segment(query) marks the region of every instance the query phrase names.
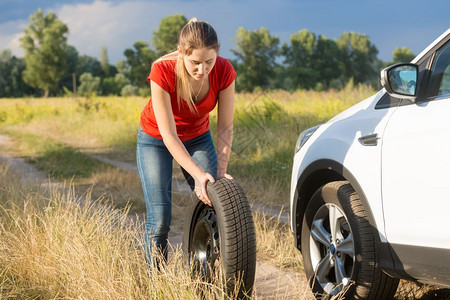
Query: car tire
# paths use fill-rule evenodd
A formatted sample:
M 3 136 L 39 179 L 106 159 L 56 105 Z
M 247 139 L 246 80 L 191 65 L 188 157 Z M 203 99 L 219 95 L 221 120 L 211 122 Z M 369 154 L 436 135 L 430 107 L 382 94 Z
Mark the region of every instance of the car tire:
M 357 193 L 347 181 L 330 182 L 317 190 L 308 203 L 304 216 L 301 235 L 301 245 L 305 271 L 313 292 L 318 299 L 339 295 L 347 299 L 390 299 L 394 296 L 399 280 L 388 276 L 381 270 L 377 261 L 377 251 L 376 244 L 377 231 L 368 221 L 366 213 Z
M 249 298 L 251 295 L 255 278 L 256 266 L 256 239 L 254 223 L 249 203 L 243 190 L 236 181 L 223 178 L 213 183 L 207 183 L 207 189 L 208 195 L 212 203 L 212 208 L 196 198 L 184 227 L 183 240 L 183 248 L 188 265 L 196 274 L 209 281 L 214 275 L 216 268 L 221 267 L 227 293 L 238 299 Z

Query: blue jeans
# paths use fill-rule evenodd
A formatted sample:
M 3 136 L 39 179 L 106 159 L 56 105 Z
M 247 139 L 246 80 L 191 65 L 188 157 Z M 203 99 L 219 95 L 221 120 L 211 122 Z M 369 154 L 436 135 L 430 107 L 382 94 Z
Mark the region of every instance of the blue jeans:
M 151 263 L 151 252 L 154 244 L 162 254 L 165 259 L 167 259 L 167 245 L 168 233 L 170 229 L 171 217 L 172 168 L 173 158 L 162 140 L 148 135 L 139 127 L 137 142 L 137 164 L 143 189 L 146 206 L 146 220 L 145 235 L 146 257 L 148 263 Z M 210 132 L 208 131 L 200 136 L 183 143 L 188 152 L 200 168 L 209 173 L 216 179 L 217 173 L 217 156 Z M 195 181 L 183 168 L 182 170 L 184 175 L 193 191 Z

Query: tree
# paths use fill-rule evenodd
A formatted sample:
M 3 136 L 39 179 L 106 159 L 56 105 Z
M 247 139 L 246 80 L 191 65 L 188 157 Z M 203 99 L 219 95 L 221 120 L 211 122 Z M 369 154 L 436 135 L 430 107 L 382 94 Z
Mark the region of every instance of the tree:
M 285 57 L 284 63 L 286 64 L 286 71 L 292 83 L 292 88 L 310 88 L 314 87 L 319 78 L 319 72 L 314 64 L 313 57 L 316 47 L 316 37 L 314 33 L 310 33 L 308 30 L 304 29 L 290 36 L 290 47 L 288 44 L 284 43 L 282 47 L 282 53 Z
M 394 60 L 395 63 L 405 62 L 409 62 L 414 59 L 415 55 L 413 53 L 409 48 L 405 47 L 399 47 L 401 48 L 396 47 L 392 53 Z
M 276 64 L 276 58 L 279 52 L 279 38 L 276 36 L 271 36 L 268 30 L 263 27 L 259 30 L 252 31 L 239 27 L 234 40 L 237 48 L 231 49 L 232 53 L 237 57 L 236 63 L 239 76 L 237 79 L 237 89 L 251 91 L 256 87 L 267 88 L 274 77 Z
M 121 73 L 119 73 L 115 75 L 114 81 L 118 88 L 120 90 L 125 86 L 130 84 L 130 80 L 123 74 Z
M 110 77 L 104 78 L 101 84 L 102 88 L 102 94 L 105 95 L 118 95 L 122 92 L 121 91 L 126 85 L 130 85 L 130 80 L 122 73 L 117 73 L 114 77 Z
M 127 63 L 130 67 L 130 77 L 132 84 L 138 87 L 146 87 L 148 84 L 147 78 L 151 69 L 151 65 L 154 60 L 156 56 L 155 53 L 149 46 L 146 42 L 142 41 L 137 41 L 134 45 L 134 49 L 126 49 L 124 53 L 127 59 Z
M 101 61 L 100 59 L 102 69 L 104 74 L 104 77 L 109 77 L 110 75 L 110 67 L 108 58 L 107 51 L 106 47 L 102 47 L 101 50 Z
M 304 29 L 290 36 L 290 45 L 284 43 L 282 49 L 282 53 L 285 57 L 286 73 L 290 80 L 290 88 L 311 88 L 320 89 L 324 87 L 328 89 L 331 81 L 339 77 L 340 73 L 338 61 L 338 48 L 335 42 L 322 35 L 317 36 L 305 29 Z
M 67 54 L 66 50 L 68 29 L 66 25 L 58 19 L 55 13 L 51 12 L 45 16 L 40 8 L 37 12 L 33 13 L 30 17 L 31 22 L 24 31 L 24 36 L 20 39 L 23 50 L 24 48 L 26 68 L 23 73 L 23 78 L 25 82 L 34 87 L 44 90 L 45 98 L 49 95 L 50 90 L 55 90 L 66 71 L 67 66 L 66 61 Z
M 117 63 L 116 68 L 118 73 L 123 74 L 127 77 L 129 77 L 130 71 L 130 69 L 125 60 L 121 60 Z
M 118 95 L 120 92 L 120 90 L 117 85 L 114 79 L 114 77 L 106 77 L 108 78 L 103 78 L 101 85 L 102 95 Z
M 78 58 L 78 62 L 77 66 L 76 71 L 77 74 L 90 73 L 94 76 L 101 77 L 103 76 L 103 70 L 100 62 L 97 58 L 86 55 L 83 55 Z
M 415 55 L 413 53 L 409 48 L 405 47 L 396 47 L 392 53 L 393 59 L 393 61 L 388 62 L 384 64 L 384 68 L 385 67 L 398 63 L 405 62 L 409 62 L 414 59 Z
M 156 55 L 159 56 L 169 53 L 175 50 L 178 42 L 178 35 L 182 28 L 186 25 L 188 21 L 184 15 L 180 14 L 174 14 L 166 17 L 162 19 L 159 26 L 157 30 L 153 32 L 152 44 L 156 51 Z
M 76 74 L 79 58 L 79 54 L 76 48 L 72 46 L 68 45 L 66 49 L 67 65 L 67 70 L 60 82 L 60 86 L 64 89 L 67 89 L 68 91 L 75 92 L 76 82 Z M 75 79 L 75 88 L 74 85 L 74 80 Z M 75 78 L 74 78 L 74 74 L 75 74 Z
M 318 73 L 318 80 L 321 85 L 326 88 L 329 88 L 332 81 L 338 78 L 342 74 L 339 68 L 339 50 L 336 42 L 320 34 L 316 42 L 316 48 L 313 55 L 313 66 L 317 69 Z M 317 84 L 315 87 L 317 88 Z
M 21 97 L 25 95 L 31 95 L 35 93 L 35 90 L 24 82 L 22 78 L 22 73 L 25 68 L 25 63 L 23 59 L 14 57 L 9 49 L 5 49 L 0 52 L 0 97 Z
M 335 41 L 340 51 L 340 55 L 341 67 L 343 70 L 344 75 L 347 80 L 353 78 L 354 82 L 357 83 L 368 82 L 379 75 L 376 68 L 378 50 L 371 42 L 369 37 L 364 34 L 360 34 L 353 32 L 345 32 Z

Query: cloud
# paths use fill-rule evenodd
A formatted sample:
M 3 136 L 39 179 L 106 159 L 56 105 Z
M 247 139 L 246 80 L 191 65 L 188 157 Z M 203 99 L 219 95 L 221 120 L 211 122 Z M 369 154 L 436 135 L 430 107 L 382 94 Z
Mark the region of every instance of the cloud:
M 147 30 L 148 26 L 156 28 L 158 21 L 149 18 L 149 12 L 152 8 L 152 3 L 140 1 L 130 2 L 125 2 L 116 4 L 106 1 L 96 1 L 90 4 L 64 5 L 55 12 L 58 16 L 69 28 L 69 34 L 68 43 L 78 49 L 81 55 L 86 54 L 92 56 L 99 57 L 101 49 L 104 45 L 108 50 L 108 54 L 111 62 L 116 62 L 123 57 L 123 51 L 133 45 L 136 40 L 143 40 L 149 43 L 152 31 Z
M 10 49 L 12 52 L 12 54 L 18 57 L 23 57 L 23 51 L 20 47 L 20 39 L 23 35 L 23 31 L 27 25 L 27 21 L 23 20 L 18 21 L 12 21 L 0 24 L 0 43 L 1 47 L 0 50 L 6 49 Z
M 69 28 L 69 34 L 68 43 L 76 48 L 82 54 L 99 57 L 102 46 L 107 47 L 110 63 L 115 63 L 124 57 L 123 53 L 126 48 L 131 48 L 136 41 L 142 40 L 150 44 L 153 33 L 158 27 L 162 18 L 177 13 L 182 13 L 188 18 L 195 16 L 208 21 L 213 24 L 220 37 L 227 37 L 221 40 L 222 48 L 221 53 L 229 53 L 229 49 L 233 47 L 230 39 L 235 33 L 237 27 L 230 26 L 229 16 L 233 14 L 235 19 L 245 20 L 245 13 L 239 10 L 239 3 L 230 3 L 226 1 L 219 1 L 211 3 L 210 1 L 197 1 L 197 4 L 178 0 L 154 1 L 125 1 L 121 2 L 115 1 L 97 0 L 90 4 L 66 4 L 54 10 L 58 16 Z M 210 11 L 220 11 L 221 13 L 213 15 Z

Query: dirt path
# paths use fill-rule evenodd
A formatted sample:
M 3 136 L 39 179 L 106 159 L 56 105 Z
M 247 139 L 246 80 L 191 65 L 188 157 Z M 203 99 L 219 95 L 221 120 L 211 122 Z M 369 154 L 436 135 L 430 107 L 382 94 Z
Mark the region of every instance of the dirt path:
M 278 268 L 266 261 L 258 260 L 256 277 L 254 299 L 314 299 L 308 288 L 306 279 L 303 273 L 282 270 Z M 47 175 L 35 168 L 24 159 L 7 153 L 5 149 L 12 145 L 12 141 L 8 136 L 0 135 L 0 162 L 8 164 L 19 176 L 22 181 L 32 181 L 48 187 L 58 185 L 58 183 L 50 181 Z M 92 157 L 114 166 L 127 170 L 137 170 L 134 164 L 112 160 L 99 155 L 92 155 Z M 182 227 L 175 225 L 170 232 L 169 237 L 171 245 L 175 248 L 180 247 L 182 240 Z M 183 193 L 190 192 L 189 187 L 185 183 L 180 180 L 174 180 L 173 185 L 174 191 Z M 263 206 L 254 205 L 253 208 L 265 213 L 276 216 L 280 215 L 279 211 Z M 130 221 L 137 222 L 144 222 L 143 216 L 135 217 L 137 216 L 130 216 Z M 289 217 L 285 213 L 281 215 L 280 219 L 287 222 Z M 141 223 L 139 228 L 143 228 Z

